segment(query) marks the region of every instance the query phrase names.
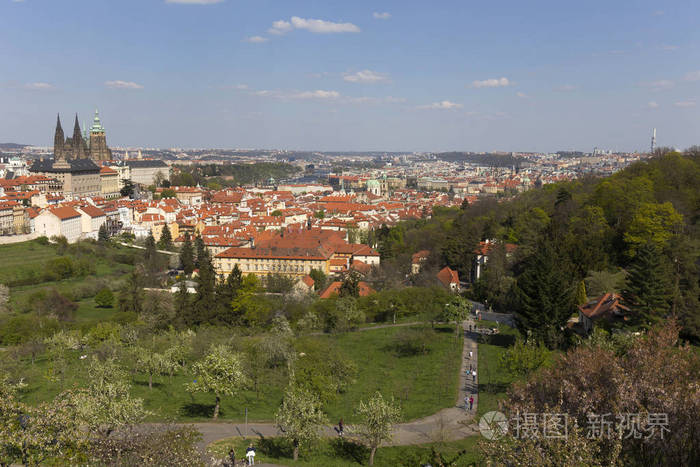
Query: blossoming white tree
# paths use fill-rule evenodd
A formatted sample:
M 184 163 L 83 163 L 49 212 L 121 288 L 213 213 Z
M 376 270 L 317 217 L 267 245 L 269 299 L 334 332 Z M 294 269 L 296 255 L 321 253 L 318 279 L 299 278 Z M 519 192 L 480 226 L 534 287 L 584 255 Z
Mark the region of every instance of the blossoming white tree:
M 361 401 L 356 409 L 356 414 L 360 418 L 361 422 L 358 426 L 354 427 L 352 431 L 360 436 L 370 449 L 370 454 L 369 465 L 373 465 L 375 453 L 382 442 L 389 442 L 392 438 L 392 426 L 399 421 L 400 415 L 400 410 L 395 404 L 393 400 L 385 400 L 380 392 L 376 392 L 376 394 L 366 402 Z
M 225 345 L 219 345 L 212 348 L 209 354 L 202 360 L 193 364 L 192 370 L 195 375 L 195 381 L 186 385 L 187 392 L 199 392 L 215 394 L 215 405 L 213 418 L 217 419 L 219 414 L 221 397 L 225 395 L 232 396 L 249 385 L 249 381 L 245 373 L 243 361 L 240 355 L 232 352 Z

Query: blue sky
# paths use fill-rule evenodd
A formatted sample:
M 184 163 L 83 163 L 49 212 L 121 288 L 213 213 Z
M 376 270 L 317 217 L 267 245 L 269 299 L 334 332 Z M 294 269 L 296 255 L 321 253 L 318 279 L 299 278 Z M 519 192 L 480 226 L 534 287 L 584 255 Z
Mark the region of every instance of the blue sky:
M 657 128 L 659 144 L 686 147 L 700 141 L 700 1 L 595 0 L 472 1 L 362 0 L 0 0 L 0 141 L 49 145 L 57 111 L 71 131 L 74 112 L 88 122 L 95 107 L 100 109 L 110 145 L 177 147 L 221 147 L 343 150 L 430 151 L 434 150 L 517 151 L 606 148 L 624 150 L 647 149 L 652 126 Z

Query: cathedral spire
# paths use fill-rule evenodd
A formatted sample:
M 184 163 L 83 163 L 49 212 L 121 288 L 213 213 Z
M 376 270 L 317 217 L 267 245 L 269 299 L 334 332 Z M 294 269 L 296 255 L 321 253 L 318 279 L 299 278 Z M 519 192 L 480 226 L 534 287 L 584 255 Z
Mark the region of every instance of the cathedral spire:
M 56 161 L 60 160 L 64 158 L 64 145 L 65 141 L 63 132 L 60 120 L 60 114 L 58 114 L 54 140 L 54 160 Z

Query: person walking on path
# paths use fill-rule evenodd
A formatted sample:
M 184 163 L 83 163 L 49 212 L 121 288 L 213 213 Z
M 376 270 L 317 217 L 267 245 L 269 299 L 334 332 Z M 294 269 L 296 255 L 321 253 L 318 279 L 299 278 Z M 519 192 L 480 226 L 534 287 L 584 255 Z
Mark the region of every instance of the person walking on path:
M 235 450 L 232 448 L 229 452 L 229 457 L 231 464 L 232 467 L 234 467 L 236 466 L 235 455 Z
M 473 383 L 474 381 L 475 383 L 477 373 L 476 370 L 472 370 Z
M 338 426 L 338 432 L 340 437 L 343 437 L 344 431 L 344 427 L 343 420 L 342 417 L 339 421 Z
M 469 359 L 471 360 L 473 355 L 473 351 L 470 350 L 469 353 Z
M 468 405 L 469 407 L 469 401 L 467 396 L 466 395 L 464 399 L 465 405 L 465 410 L 466 412 Z M 469 410 L 471 410 L 470 408 Z
M 248 460 L 248 465 L 250 466 L 254 465 L 255 459 L 255 454 L 256 456 L 255 449 L 252 443 L 250 443 L 248 448 L 246 450 L 246 456 Z
M 469 411 L 472 411 L 473 407 L 473 404 L 474 400 L 473 395 L 470 395 L 468 400 L 469 404 Z

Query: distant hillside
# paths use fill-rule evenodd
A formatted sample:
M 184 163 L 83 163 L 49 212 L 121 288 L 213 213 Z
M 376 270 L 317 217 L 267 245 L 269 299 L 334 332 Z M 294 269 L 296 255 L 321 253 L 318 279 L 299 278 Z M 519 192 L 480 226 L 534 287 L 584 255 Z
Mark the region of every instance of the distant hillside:
M 0 143 L 0 150 L 18 150 L 28 146 L 28 145 L 12 143 Z

